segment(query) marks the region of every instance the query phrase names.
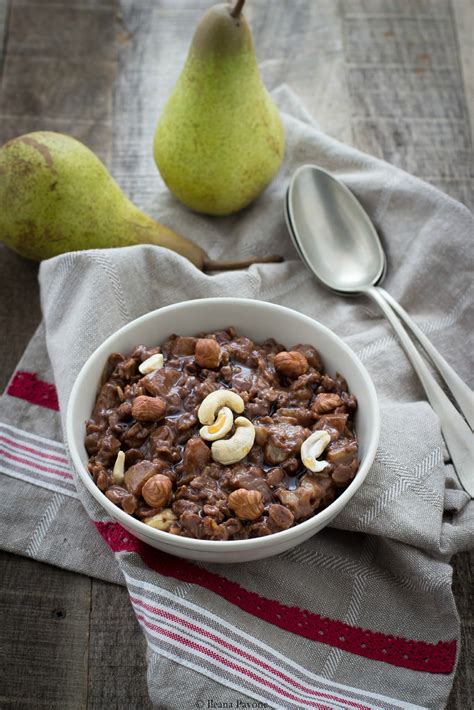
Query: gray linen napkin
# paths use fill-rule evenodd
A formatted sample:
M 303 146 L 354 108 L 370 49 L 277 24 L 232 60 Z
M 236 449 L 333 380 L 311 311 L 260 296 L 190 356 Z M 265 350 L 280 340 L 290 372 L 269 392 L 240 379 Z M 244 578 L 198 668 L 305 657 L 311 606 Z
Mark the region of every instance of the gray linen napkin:
M 42 263 L 40 274 L 43 320 L 0 402 L 0 473 L 0 540 L 4 549 L 127 585 L 131 600 L 148 642 L 148 676 L 151 701 L 159 708 L 249 707 L 360 708 L 443 707 L 451 688 L 459 646 L 459 624 L 451 589 L 450 555 L 474 544 L 474 505 L 457 484 L 440 435 L 438 422 L 399 346 L 381 315 L 364 299 L 344 300 L 322 289 L 297 259 L 285 229 L 282 206 L 289 177 L 302 162 L 314 162 L 338 175 L 354 191 L 376 224 L 388 254 L 389 270 L 386 285 L 467 381 L 470 375 L 467 340 L 472 325 L 471 270 L 472 217 L 467 209 L 432 187 L 383 162 L 341 144 L 321 132 L 285 86 L 275 93 L 284 117 L 287 139 L 286 161 L 276 181 L 253 205 L 237 216 L 212 220 L 186 211 L 163 189 L 149 211 L 202 245 L 213 258 L 280 252 L 287 258 L 283 264 L 253 266 L 245 271 L 206 276 L 173 252 L 150 246 L 67 254 Z M 382 434 L 376 460 L 364 485 L 332 526 L 300 546 L 276 558 L 238 565 L 193 565 L 150 550 L 110 522 L 69 469 L 61 433 L 69 393 L 77 373 L 89 355 L 110 333 L 146 311 L 184 299 L 234 294 L 288 305 L 324 323 L 344 338 L 366 365 L 376 385 L 382 410 Z M 60 413 L 57 407 L 52 381 L 56 384 Z

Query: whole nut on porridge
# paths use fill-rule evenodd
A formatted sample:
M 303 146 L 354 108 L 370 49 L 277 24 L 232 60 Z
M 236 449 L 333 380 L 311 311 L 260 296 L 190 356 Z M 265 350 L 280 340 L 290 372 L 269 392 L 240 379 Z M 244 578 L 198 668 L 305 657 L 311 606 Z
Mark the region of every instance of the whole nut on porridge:
M 141 495 L 143 487 L 146 481 L 154 475 L 160 472 L 160 466 L 150 461 L 145 460 L 139 461 L 128 468 L 124 477 L 124 484 L 127 490 L 137 496 Z
M 275 534 L 299 524 L 329 506 L 352 481 L 359 467 L 355 418 L 358 404 L 342 375 L 331 377 L 316 348 L 308 344 L 281 345 L 272 339 L 256 342 L 232 328 L 195 335 L 173 335 L 163 342 L 149 345 L 138 344 L 128 353 L 111 353 L 90 420 L 86 422 L 84 443 L 89 456 L 88 469 L 95 484 L 113 504 L 132 517 L 168 534 L 207 540 L 239 540 Z
M 221 356 L 221 349 L 216 340 L 208 338 L 203 338 L 197 340 L 195 351 L 195 359 L 197 364 L 202 368 L 214 369 L 219 367 Z
M 161 369 L 164 365 L 164 358 L 162 353 L 156 353 L 148 358 L 143 362 L 139 366 L 139 370 L 141 374 L 148 374 L 158 369 Z
M 276 354 L 274 360 L 274 365 L 277 372 L 291 379 L 295 379 L 304 374 L 308 371 L 309 365 L 305 355 L 297 351 L 284 351 Z
M 131 413 L 134 418 L 140 421 L 155 421 L 163 417 L 167 408 L 166 402 L 162 399 L 158 397 L 153 397 L 144 395 L 140 395 L 133 400 Z
M 227 406 L 236 413 L 242 413 L 244 410 L 244 402 L 241 396 L 227 389 L 221 389 L 210 392 L 201 403 L 198 412 L 198 417 L 201 424 L 208 425 L 212 425 L 215 420 L 216 411 L 222 407 Z
M 160 530 L 165 531 L 169 530 L 177 518 L 171 509 L 168 508 L 153 516 L 144 519 L 145 523 L 150 526 Z
M 255 520 L 261 516 L 264 510 L 263 497 L 262 492 L 254 490 L 249 490 L 241 488 L 231 493 L 228 499 L 228 506 L 240 520 Z
M 343 404 L 341 397 L 336 393 L 319 393 L 316 397 L 312 405 L 311 409 L 313 413 L 318 414 L 322 414 L 331 412 Z
M 235 434 L 230 438 L 216 441 L 212 444 L 211 451 L 213 460 L 219 463 L 227 465 L 236 463 L 244 458 L 250 451 L 253 445 L 255 438 L 255 429 L 252 423 L 246 417 L 238 417 L 235 421 Z
M 317 460 L 329 443 L 331 439 L 330 435 L 327 431 L 321 430 L 316 430 L 301 444 L 301 458 L 304 466 L 312 472 L 320 472 L 326 468 L 329 464 L 325 461 L 321 461 Z
M 145 501 L 150 507 L 159 508 L 164 507 L 169 502 L 172 491 L 172 482 L 169 477 L 162 474 L 156 474 L 147 480 L 142 489 L 142 495 Z
M 219 410 L 216 420 L 212 425 L 202 427 L 199 432 L 201 437 L 207 441 L 214 441 L 222 438 L 231 431 L 234 421 L 232 412 L 229 407 L 224 407 Z

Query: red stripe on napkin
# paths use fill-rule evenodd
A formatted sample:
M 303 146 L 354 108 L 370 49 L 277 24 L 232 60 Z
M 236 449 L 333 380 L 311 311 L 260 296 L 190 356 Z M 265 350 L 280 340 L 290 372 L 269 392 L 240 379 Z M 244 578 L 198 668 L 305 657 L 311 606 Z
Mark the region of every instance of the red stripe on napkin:
M 349 708 L 355 708 L 358 710 L 371 710 L 368 706 L 362 705 L 358 702 L 345 699 L 339 697 L 320 690 L 316 690 L 309 686 L 299 683 L 296 679 L 289 676 L 254 655 L 216 635 L 177 615 L 146 603 L 135 597 L 130 597 L 134 606 L 139 606 L 155 615 L 160 616 L 166 619 L 170 619 L 187 629 L 194 631 L 203 636 L 206 641 L 211 641 L 216 644 L 216 648 L 221 646 L 232 653 L 236 656 L 252 662 L 264 670 L 269 672 L 279 680 L 283 680 L 296 689 L 308 694 L 343 703 Z M 144 623 L 147 623 L 144 616 L 136 609 L 137 618 Z
M 217 594 L 246 612 L 278 627 L 300 636 L 332 646 L 353 654 L 413 670 L 435 673 L 448 674 L 453 671 L 456 657 L 456 640 L 431 643 L 394 636 L 358 627 L 296 607 L 290 607 L 247 590 L 226 578 L 197 566 L 186 560 L 163 553 L 145 544 L 126 531 L 122 526 L 116 523 L 95 522 L 97 529 L 109 546 L 116 552 L 124 551 L 137 553 L 149 567 L 161 574 L 184 582 L 196 584 Z
M 43 472 L 54 474 L 66 479 L 73 480 L 73 477 L 71 473 L 54 468 L 46 466 L 41 465 L 40 463 L 36 462 L 31 459 L 26 459 L 22 457 L 17 456 L 7 451 L 0 447 L 0 455 L 2 455 L 6 458 L 18 463 L 28 466 Z
M 331 710 L 331 707 L 311 700 L 301 698 L 287 691 L 278 685 L 257 674 L 244 666 L 240 665 L 196 642 L 183 636 L 178 633 L 157 625 L 150 622 L 142 615 L 137 615 L 138 620 L 146 627 L 163 636 L 171 639 L 189 648 L 193 651 L 197 651 L 218 661 L 231 670 L 237 671 L 264 685 L 275 692 L 291 700 L 304 703 L 319 710 Z
M 28 454 L 33 454 L 39 457 L 52 460 L 58 462 L 62 464 L 69 465 L 68 459 L 64 457 L 55 455 L 48 453 L 39 448 L 32 448 L 14 439 L 0 435 L 0 442 L 4 442 L 4 443 L 22 451 Z
M 59 406 L 56 389 L 54 385 L 39 379 L 37 373 L 33 373 L 24 371 L 17 371 L 14 375 L 6 391 L 8 395 L 27 401 L 31 403 L 57 411 L 59 411 Z

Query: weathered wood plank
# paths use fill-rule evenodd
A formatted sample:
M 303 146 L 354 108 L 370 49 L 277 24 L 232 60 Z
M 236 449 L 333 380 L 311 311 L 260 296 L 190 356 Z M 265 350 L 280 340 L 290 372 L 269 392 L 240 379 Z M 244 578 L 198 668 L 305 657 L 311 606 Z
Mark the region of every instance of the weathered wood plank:
M 105 121 L 111 114 L 112 86 L 114 81 L 115 65 L 111 62 L 84 62 L 80 60 L 62 60 L 46 57 L 29 57 L 10 55 L 7 47 L 0 103 L 1 114 L 8 116 L 39 115 L 54 119 L 62 117 L 66 114 L 73 120 Z
M 10 4 L 9 0 L 0 0 L 0 71 L 3 63 L 3 57 L 5 41 L 6 37 L 7 23 Z
M 106 162 L 110 161 L 112 124 L 112 94 L 116 68 L 115 54 L 116 2 L 89 0 L 54 2 L 19 2 L 15 0 L 9 21 L 0 94 L 0 142 L 20 134 L 36 130 L 56 130 L 74 135 L 95 150 Z M 26 559 L 3 554 L 0 558 L 2 586 L 0 590 L 0 601 L 7 623 L 2 626 L 0 651 L 4 658 L 1 672 L 7 676 L 0 692 L 0 707 L 85 708 L 87 703 L 89 646 L 95 647 L 95 636 L 100 632 L 96 623 L 91 643 L 89 636 L 89 619 L 91 604 L 91 580 Z M 0 327 L 10 338 L 0 339 L 1 385 L 5 384 L 40 319 L 36 264 L 22 259 L 2 247 L 0 258 Z M 127 656 L 129 645 L 125 643 L 119 657 L 128 665 L 136 661 Z M 117 647 L 109 649 L 109 655 L 117 654 Z M 101 680 L 95 675 L 95 682 L 99 688 Z
M 86 706 L 89 629 L 90 589 L 91 583 L 89 578 L 6 553 L 0 551 L 0 616 L 2 620 L 0 627 L 0 658 L 2 680 L 0 686 L 0 705 L 1 709 L 39 707 L 77 710 Z
M 88 670 L 88 710 L 103 710 L 103 708 L 139 708 L 145 710 L 152 707 L 148 695 L 146 679 L 146 642 L 132 609 L 128 594 L 125 588 L 93 579 L 90 621 L 90 636 Z
M 390 16 L 426 17 L 430 18 L 448 16 L 450 12 L 449 5 L 445 0 L 344 0 L 344 5 L 346 14 L 368 16 Z
M 88 62 L 102 60 L 114 61 L 116 55 L 115 38 L 115 23 L 111 21 L 111 11 L 109 7 L 90 7 L 63 5 L 47 5 L 47 11 L 33 3 L 29 4 L 13 2 L 10 22 L 11 28 L 8 40 L 8 54 L 26 56 L 30 58 L 37 57 L 76 59 Z
M 340 140 L 349 142 L 351 138 L 350 116 L 346 112 L 348 90 L 345 65 L 344 49 L 341 41 L 342 33 L 342 20 L 338 4 L 330 0 L 319 1 L 316 5 L 312 0 L 299 0 L 297 4 L 289 0 L 270 5 L 264 0 L 248 3 L 247 15 L 251 25 L 263 80 L 270 91 L 284 82 L 301 97 L 307 109 L 317 120 L 322 129 Z
M 472 166 L 470 159 L 470 138 L 463 120 L 449 121 L 434 119 L 421 119 L 416 121 L 416 145 L 413 145 L 414 119 L 396 118 L 382 118 L 353 118 L 353 128 L 354 140 L 357 145 L 364 145 L 366 151 L 372 154 L 404 167 L 407 171 L 420 174 L 429 179 L 457 179 L 461 180 L 471 178 Z
M 2 83 L 0 91 L 0 138 L 2 142 L 22 133 L 37 130 L 54 130 L 70 134 L 89 145 L 106 163 L 111 161 L 112 96 L 116 70 L 116 4 L 106 3 L 88 6 L 66 3 L 40 3 L 29 0 L 21 2 L 14 0 L 11 8 Z
M 343 0 L 344 32 L 348 82 L 350 87 L 353 137 L 355 145 L 422 177 L 468 205 L 472 205 L 472 144 L 463 82 L 460 70 L 456 32 L 449 2 L 429 0 Z M 473 557 L 466 554 L 454 558 L 455 580 L 454 591 L 462 622 L 462 650 L 455 683 L 448 706 L 448 710 L 461 710 L 472 706 L 472 587 L 469 570 Z M 464 64 L 466 68 L 466 42 L 473 41 L 462 34 L 460 39 Z M 467 16 L 468 1 L 459 0 L 458 15 Z M 467 69 L 468 82 L 473 80 Z
M 460 64 L 456 31 L 449 3 L 414 0 L 410 2 L 391 2 L 380 0 L 342 0 L 347 77 L 350 89 L 353 138 L 357 147 L 380 156 L 436 185 L 458 199 L 472 205 L 472 144 Z
M 350 63 L 361 64 L 403 65 L 405 71 L 410 65 L 422 73 L 430 66 L 453 67 L 457 61 L 457 49 L 453 36 L 453 27 L 446 17 L 427 17 L 422 20 L 417 16 L 374 16 L 368 14 L 355 16 L 347 14 L 345 18 L 345 28 L 346 36 L 345 45 Z
M 2 47 L 4 24 L 9 20 L 2 49 L 6 57 L 3 68 L 0 90 L 0 144 L 20 134 L 36 130 L 54 130 L 70 134 L 87 144 L 106 162 L 111 162 L 112 90 L 116 69 L 115 24 L 116 1 L 108 0 L 101 3 L 90 2 L 91 8 L 83 9 L 84 1 L 73 3 L 79 7 L 72 8 L 70 2 L 49 2 L 13 1 L 10 13 L 8 0 L 0 0 L 0 51 Z M 10 332 L 8 343 L 3 339 L 0 387 L 4 387 L 40 319 L 39 296 L 37 282 L 37 265 L 21 258 L 0 246 L 0 326 L 3 332 Z M 64 61 L 75 54 L 77 61 Z
M 33 5 L 39 8 L 47 8 L 48 12 L 52 8 L 58 7 L 62 8 L 67 7 L 74 7 L 96 9 L 108 8 L 117 11 L 117 0 L 11 0 L 12 4 L 19 7 L 23 7 L 29 5 Z
M 8 333 L 8 338 L 4 337 L 0 338 L 0 392 L 4 390 L 11 375 L 27 344 L 36 329 L 41 317 L 39 299 L 39 290 L 37 280 L 37 264 L 23 259 L 7 249 L 4 245 L 0 245 L 0 331 L 4 334 Z M 16 327 L 11 327 L 14 321 Z M 14 273 L 16 278 L 11 278 Z

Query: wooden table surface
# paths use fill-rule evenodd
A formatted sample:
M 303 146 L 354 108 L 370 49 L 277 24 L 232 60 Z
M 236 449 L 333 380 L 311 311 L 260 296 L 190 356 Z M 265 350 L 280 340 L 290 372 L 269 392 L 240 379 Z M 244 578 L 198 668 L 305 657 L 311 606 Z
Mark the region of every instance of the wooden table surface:
M 473 0 L 248 0 L 246 14 L 251 22 L 264 81 L 270 89 L 284 82 L 297 92 L 324 129 L 336 137 L 383 158 L 423 178 L 472 207 L 472 123 L 474 91 Z M 78 137 L 101 156 L 128 195 L 144 208 L 152 196 L 158 180 L 150 149 L 155 121 L 180 71 L 197 20 L 212 0 L 0 0 L 0 141 L 37 129 L 59 130 Z M 146 686 L 145 642 L 123 588 L 5 553 L 0 553 L 0 664 L 0 708 L 150 708 Z M 36 266 L 0 248 L 0 328 L 4 337 L 0 341 L 0 383 L 3 387 L 40 319 Z M 463 553 L 454 558 L 454 591 L 462 622 L 463 648 L 449 709 L 464 710 L 474 707 L 472 682 L 473 558 Z

